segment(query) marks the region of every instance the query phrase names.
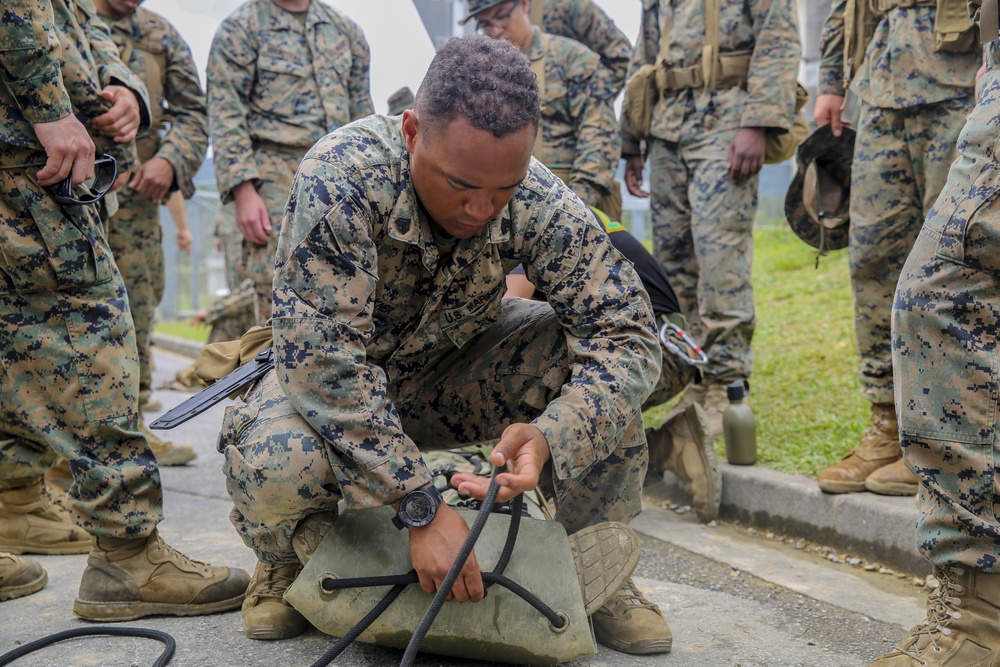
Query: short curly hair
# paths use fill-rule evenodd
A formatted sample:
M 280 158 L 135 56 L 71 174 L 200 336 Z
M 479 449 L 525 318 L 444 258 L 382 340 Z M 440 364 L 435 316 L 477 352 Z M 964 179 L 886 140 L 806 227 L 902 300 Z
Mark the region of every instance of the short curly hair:
M 451 38 L 438 50 L 415 97 L 415 109 L 422 124 L 431 130 L 460 116 L 474 128 L 490 132 L 499 139 L 531 125 L 537 128 L 540 116 L 540 97 L 537 79 L 526 56 L 509 42 L 478 35 Z

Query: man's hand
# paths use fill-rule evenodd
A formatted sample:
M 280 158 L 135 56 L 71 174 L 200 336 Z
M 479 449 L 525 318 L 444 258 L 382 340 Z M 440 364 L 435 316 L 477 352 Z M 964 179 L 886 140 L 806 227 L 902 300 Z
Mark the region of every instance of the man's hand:
M 193 242 L 193 233 L 188 229 L 177 229 L 176 234 L 176 243 L 178 250 L 190 256 Z
M 507 471 L 498 475 L 497 480 L 500 487 L 496 502 L 505 502 L 519 494 L 537 488 L 542 468 L 551 456 L 549 445 L 544 435 L 537 427 L 523 423 L 515 423 L 505 429 L 498 444 L 490 455 L 491 462 L 496 466 L 507 464 Z M 462 494 L 484 500 L 490 483 L 490 478 L 470 473 L 458 473 L 452 476 L 451 484 Z
M 38 183 L 43 186 L 49 186 L 63 181 L 71 176 L 73 185 L 77 185 L 93 177 L 96 148 L 86 128 L 74 115 L 70 114 L 62 119 L 50 122 L 33 124 L 34 131 L 47 156 L 46 164 L 37 173 Z
M 110 193 L 116 192 L 122 188 L 128 181 L 130 174 L 131 173 L 127 171 L 117 174 L 114 182 L 109 190 Z
M 126 87 L 118 85 L 109 85 L 100 93 L 101 97 L 110 102 L 112 106 L 107 112 L 93 119 L 93 127 L 104 136 L 110 137 L 117 143 L 126 143 L 133 140 L 137 134 L 141 120 L 138 100 L 134 92 Z
M 174 181 L 174 168 L 166 159 L 155 157 L 140 165 L 131 181 L 128 185 L 141 194 L 156 202 L 161 202 L 167 198 L 170 188 Z
M 648 198 L 650 193 L 642 189 L 644 163 L 641 156 L 632 156 L 626 159 L 625 174 L 625 181 L 628 191 L 634 196 L 641 198 Z
M 441 504 L 433 520 L 428 525 L 417 528 L 409 528 L 410 552 L 413 566 L 418 575 L 421 587 L 425 592 L 433 594 L 438 591 L 470 531 L 464 519 L 453 509 L 445 504 Z M 461 602 L 482 600 L 485 591 L 480 567 L 473 552 L 466 561 L 447 598 L 449 600 L 455 599 Z
M 814 120 L 819 127 L 830 124 L 834 136 L 838 137 L 841 135 L 843 126 L 851 124 L 843 121 L 841 115 L 841 111 L 844 100 L 844 96 L 829 94 L 823 94 L 817 98 L 814 108 Z
M 731 179 L 737 185 L 741 184 L 760 171 L 764 163 L 765 143 L 765 128 L 744 127 L 739 130 L 730 148 L 728 167 Z
M 247 240 L 263 245 L 267 243 L 272 228 L 265 203 L 251 181 L 246 181 L 233 188 L 235 202 L 237 226 Z

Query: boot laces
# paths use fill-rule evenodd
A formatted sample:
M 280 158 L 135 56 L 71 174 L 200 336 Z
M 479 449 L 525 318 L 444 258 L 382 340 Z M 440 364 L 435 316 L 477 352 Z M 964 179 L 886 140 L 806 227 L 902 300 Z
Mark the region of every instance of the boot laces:
M 283 599 L 284 594 L 288 587 L 295 581 L 297 574 L 297 568 L 293 568 L 287 565 L 277 564 L 265 564 L 263 581 L 259 587 L 255 592 L 258 598 L 270 598 Z
M 965 590 L 952 578 L 956 571 L 949 569 L 942 569 L 939 573 L 939 586 L 930 594 L 926 621 L 911 630 L 905 645 L 896 648 L 899 652 L 918 661 L 921 665 L 926 664 L 919 656 L 929 646 L 936 652 L 942 650 L 938 640 L 953 634 L 949 626 L 953 620 L 961 619 L 962 613 L 955 608 L 961 606 L 961 598 L 956 596 Z M 926 636 L 930 643 L 921 647 L 919 640 L 921 636 Z
M 156 547 L 157 551 L 165 552 L 170 560 L 179 561 L 183 564 L 194 569 L 201 569 L 207 572 L 209 568 L 208 564 L 192 559 L 163 541 L 157 533 L 156 540 L 157 543 Z
M 630 577 L 622 586 L 617 593 L 616 598 L 620 604 L 629 610 L 640 609 L 651 609 L 659 614 L 659 608 L 647 599 L 644 595 L 635 585 Z

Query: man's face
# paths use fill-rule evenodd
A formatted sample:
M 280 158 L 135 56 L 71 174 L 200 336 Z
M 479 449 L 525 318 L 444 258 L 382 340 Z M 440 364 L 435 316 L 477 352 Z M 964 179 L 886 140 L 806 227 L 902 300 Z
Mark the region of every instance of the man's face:
M 411 176 L 417 196 L 438 228 L 456 238 L 470 238 L 479 232 L 508 204 L 527 171 L 535 136 L 535 130 L 532 125 L 499 139 L 487 131 L 476 129 L 460 118 L 436 126 L 430 134 L 422 127 L 414 111 L 408 110 L 403 115 L 403 131 L 409 158 Z
M 533 35 L 533 27 L 530 20 L 529 11 L 529 0 L 508 0 L 478 13 L 474 17 L 476 24 L 477 32 L 495 39 L 504 39 L 523 50 L 527 50 Z
M 118 18 L 130 15 L 135 12 L 136 8 L 145 0 L 102 0 L 97 3 L 99 9 L 105 9 L 107 13 Z

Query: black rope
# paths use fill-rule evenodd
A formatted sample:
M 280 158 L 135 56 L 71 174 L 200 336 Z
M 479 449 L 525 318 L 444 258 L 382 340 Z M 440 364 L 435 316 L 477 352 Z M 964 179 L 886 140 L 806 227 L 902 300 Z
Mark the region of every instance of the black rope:
M 479 537 L 492 510 L 499 488 L 495 476 L 503 471 L 502 467 L 494 470 L 489 489 L 469 533 L 444 580 L 410 640 L 400 666 L 405 667 L 413 664 L 418 650 Z M 337 657 L 381 615 L 408 585 L 420 582 L 417 573 L 413 569 L 408 574 L 350 578 L 321 577 L 320 587 L 327 592 L 349 588 L 389 586 L 393 587 L 371 611 L 315 663 L 311 667 L 325 667 Z M 511 503 L 511 518 L 502 552 L 493 571 L 481 573 L 485 589 L 497 583 L 520 597 L 546 617 L 554 628 L 563 628 L 566 620 L 528 590 L 503 575 L 512 555 L 519 529 L 524 500 L 520 493 Z
M 165 649 L 151 667 L 163 667 L 169 663 L 173 656 L 176 648 L 176 642 L 172 636 L 164 632 L 150 629 L 133 627 L 103 627 L 101 628 L 77 628 L 59 632 L 29 643 L 0 656 L 0 667 L 7 665 L 21 657 L 58 642 L 68 639 L 89 636 L 103 636 L 136 637 L 156 640 L 165 644 Z
M 499 490 L 499 486 L 496 480 L 497 475 L 504 470 L 506 466 L 499 466 L 494 469 L 488 490 L 481 509 L 476 518 L 451 567 L 427 609 L 421 619 L 408 644 L 399 667 L 408 667 L 413 665 L 420 645 L 444 603 L 469 556 L 484 527 Z

